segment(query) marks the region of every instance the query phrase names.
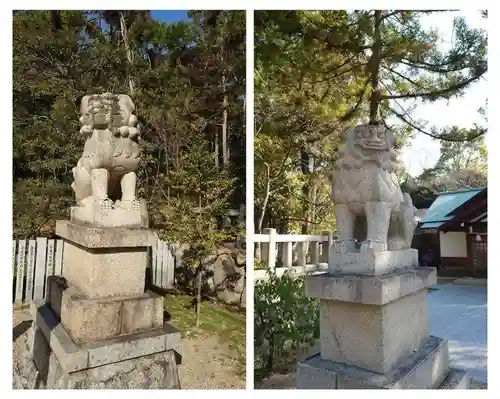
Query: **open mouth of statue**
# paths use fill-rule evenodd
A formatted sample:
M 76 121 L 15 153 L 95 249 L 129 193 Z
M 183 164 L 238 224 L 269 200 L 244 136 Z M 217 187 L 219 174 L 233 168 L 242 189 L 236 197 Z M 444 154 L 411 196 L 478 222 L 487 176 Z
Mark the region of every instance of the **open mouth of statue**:
M 108 126 L 110 122 L 110 118 L 108 114 L 94 114 L 93 117 L 93 123 L 95 127 L 106 127 Z
M 385 144 L 383 141 L 377 140 L 364 140 L 363 145 L 363 147 L 367 149 L 371 149 L 380 150 L 385 149 Z

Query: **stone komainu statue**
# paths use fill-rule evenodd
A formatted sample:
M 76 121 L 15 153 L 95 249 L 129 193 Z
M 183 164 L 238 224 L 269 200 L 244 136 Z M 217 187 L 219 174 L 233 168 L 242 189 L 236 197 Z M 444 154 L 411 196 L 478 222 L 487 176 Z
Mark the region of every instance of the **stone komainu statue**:
M 355 242 L 361 242 L 361 252 L 369 251 L 400 250 L 410 248 L 414 230 L 417 224 L 415 217 L 416 210 L 409 195 L 403 194 L 392 173 L 397 161 L 397 155 L 394 149 L 394 137 L 391 131 L 382 126 L 372 125 L 361 125 L 344 132 L 344 143 L 340 149 L 340 158 L 336 163 L 333 178 L 332 198 L 336 206 L 336 224 L 339 238 L 338 247 L 344 252 L 355 252 Z
M 83 154 L 73 171 L 74 181 L 72 185 L 78 206 L 72 209 L 72 217 L 84 221 L 94 222 L 98 219 L 104 219 L 96 213 L 101 212 L 112 215 L 114 210 L 121 210 L 142 214 L 146 212 L 144 203 L 136 199 L 136 172 L 140 164 L 139 130 L 136 126 L 137 118 L 134 114 L 135 106 L 129 95 L 116 95 L 109 93 L 84 96 L 81 103 L 81 114 L 80 121 L 83 125 L 80 132 L 86 138 Z M 126 221 L 119 222 L 120 213 L 115 213 L 115 222 L 105 222 L 101 221 L 103 225 L 127 225 Z M 82 208 L 87 209 L 85 213 Z

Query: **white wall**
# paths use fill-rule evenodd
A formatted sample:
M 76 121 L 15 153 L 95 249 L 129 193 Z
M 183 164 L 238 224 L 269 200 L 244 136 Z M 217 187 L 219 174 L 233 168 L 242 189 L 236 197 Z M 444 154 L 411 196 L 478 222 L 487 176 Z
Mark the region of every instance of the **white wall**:
M 444 233 L 440 231 L 439 233 L 440 241 L 440 245 L 441 257 L 452 257 L 467 258 L 466 232 L 450 232 Z

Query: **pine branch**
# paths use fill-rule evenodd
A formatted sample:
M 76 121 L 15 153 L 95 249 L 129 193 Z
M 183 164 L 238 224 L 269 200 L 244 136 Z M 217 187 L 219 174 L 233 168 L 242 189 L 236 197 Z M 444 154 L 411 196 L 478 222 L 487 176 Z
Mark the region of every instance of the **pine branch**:
M 426 98 L 431 100 L 441 96 L 452 92 L 457 91 L 467 86 L 471 83 L 481 78 L 481 75 L 477 76 L 474 76 L 464 81 L 454 85 L 448 87 L 444 89 L 434 91 L 418 93 L 411 93 L 395 95 L 381 95 L 380 98 L 383 99 L 397 99 L 422 98 Z
M 424 86 L 407 77 L 393 69 L 384 65 L 381 65 L 383 68 L 395 74 L 415 86 L 423 89 L 424 87 Z
M 358 99 L 354 107 L 350 110 L 344 115 L 338 118 L 342 122 L 346 122 L 350 120 L 355 114 L 357 110 L 360 106 L 362 103 L 365 96 L 368 85 L 370 83 L 370 79 L 367 79 L 364 84 L 362 89 L 358 92 Z
M 389 107 L 389 110 L 401 120 L 408 125 L 414 129 L 426 135 L 439 140 L 455 142 L 473 141 L 475 139 L 485 134 L 488 129 L 482 129 L 474 136 L 463 139 L 454 138 L 446 137 L 446 135 L 438 135 L 424 131 L 424 130 L 408 120 L 405 116 L 400 113 Z

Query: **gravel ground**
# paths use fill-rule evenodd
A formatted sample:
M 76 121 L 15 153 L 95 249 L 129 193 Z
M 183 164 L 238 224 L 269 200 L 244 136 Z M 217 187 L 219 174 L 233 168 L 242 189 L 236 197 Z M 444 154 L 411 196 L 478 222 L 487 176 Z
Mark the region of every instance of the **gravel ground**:
M 176 349 L 182 355 L 182 363 L 179 367 L 179 372 L 182 389 L 240 389 L 245 388 L 245 378 L 238 373 L 232 350 L 222 343 L 214 336 L 197 337 L 191 339 L 185 338 L 181 340 L 181 345 Z M 14 388 L 19 388 L 22 380 L 24 386 L 35 387 L 36 381 L 36 371 L 30 359 L 27 350 L 27 331 L 31 323 L 31 317 L 26 309 L 13 311 L 13 332 Z

